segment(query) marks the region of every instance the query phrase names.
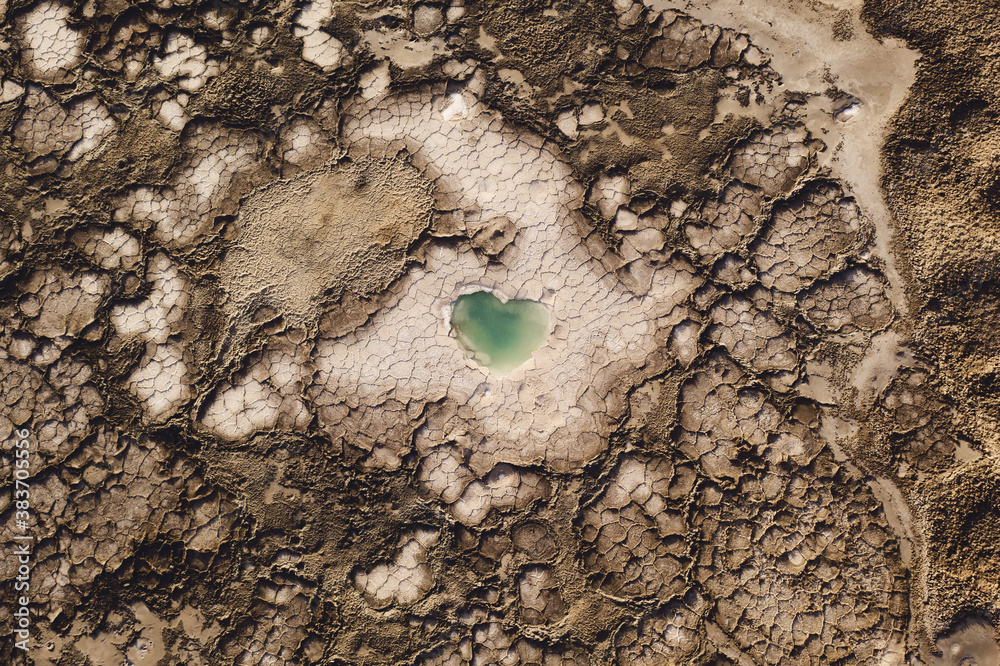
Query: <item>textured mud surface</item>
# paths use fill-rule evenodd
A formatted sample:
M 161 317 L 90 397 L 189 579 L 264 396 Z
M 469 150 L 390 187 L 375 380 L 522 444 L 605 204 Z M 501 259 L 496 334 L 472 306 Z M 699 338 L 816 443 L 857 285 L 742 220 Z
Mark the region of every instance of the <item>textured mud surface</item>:
M 997 286 L 998 229 L 993 12 L 956 4 L 857 3 L 604 1 L 301 2 L 0 0 L 0 378 L 1 544 L 32 534 L 30 651 L 0 633 L 0 657 L 19 663 L 72 665 L 265 664 L 555 665 L 560 664 L 997 664 L 1000 598 Z M 502 376 L 471 360 L 449 324 L 455 299 L 480 290 L 546 307 L 550 334 L 528 361 Z M 30 432 L 30 526 L 19 526 L 13 492 L 18 438 Z M 0 625 L 15 627 L 13 545 L 0 557 Z

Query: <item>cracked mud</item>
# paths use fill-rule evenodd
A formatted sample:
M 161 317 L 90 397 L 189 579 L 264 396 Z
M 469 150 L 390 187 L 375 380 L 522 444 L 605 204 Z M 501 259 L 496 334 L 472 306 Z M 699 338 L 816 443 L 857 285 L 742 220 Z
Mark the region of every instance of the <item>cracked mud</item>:
M 0 543 L 31 534 L 30 646 L 0 634 L 0 655 L 13 663 L 63 666 L 313 664 L 331 665 L 998 664 L 1000 616 L 996 273 L 995 75 L 986 61 L 998 19 L 970 3 L 740 2 L 466 0 L 389 2 L 166 0 L 145 3 L 0 0 L 0 282 L 0 484 Z M 30 525 L 19 523 L 14 482 L 21 431 L 30 433 Z M 19 561 L 3 554 L 0 579 L 12 591 Z M 14 596 L 0 606 L 3 627 L 16 627 Z

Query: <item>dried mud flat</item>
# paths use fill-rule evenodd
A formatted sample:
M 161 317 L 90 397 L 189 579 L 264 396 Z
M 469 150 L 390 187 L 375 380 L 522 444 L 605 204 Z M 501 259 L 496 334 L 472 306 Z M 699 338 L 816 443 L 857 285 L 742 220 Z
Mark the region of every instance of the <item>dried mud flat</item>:
M 276 2 L 0 0 L 0 342 L 2 478 L 0 656 L 15 664 L 319 664 L 331 665 L 1000 664 L 1000 522 L 997 277 L 995 14 L 970 3 L 719 1 Z M 552 330 L 528 362 L 501 377 L 470 360 L 448 325 L 454 300 L 477 290 L 545 305 Z M 18 645 L 17 544 L 30 541 L 29 650 Z M 28 439 L 30 510 L 15 497 L 20 439 Z

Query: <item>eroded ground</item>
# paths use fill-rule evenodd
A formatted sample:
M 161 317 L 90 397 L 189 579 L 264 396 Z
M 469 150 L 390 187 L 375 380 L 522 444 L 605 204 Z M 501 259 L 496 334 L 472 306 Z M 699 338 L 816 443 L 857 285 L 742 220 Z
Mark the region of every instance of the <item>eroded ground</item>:
M 58 2 L 1 3 L 0 80 L 0 273 L 2 481 L 13 489 L 15 430 L 31 432 L 32 649 L 25 654 L 3 635 L 2 656 L 31 664 L 447 664 L 997 664 L 999 578 L 993 261 L 991 20 L 966 7 L 939 10 L 969 19 L 935 33 L 928 10 L 851 2 L 464 2 Z M 479 291 L 544 305 L 550 335 L 526 363 L 501 375 L 473 360 L 449 325 L 456 298 Z M 22 533 L 9 492 L 0 503 L 4 544 Z M 13 583 L 18 561 L 3 557 L 0 578 Z M 949 81 L 958 53 L 972 64 Z M 13 627 L 13 606 L 1 607 L 0 622 Z

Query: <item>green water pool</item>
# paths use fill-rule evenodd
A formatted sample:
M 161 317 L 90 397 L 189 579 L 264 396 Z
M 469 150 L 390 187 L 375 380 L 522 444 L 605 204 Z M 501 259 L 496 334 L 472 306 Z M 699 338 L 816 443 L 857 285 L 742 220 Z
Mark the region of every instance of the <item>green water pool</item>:
M 549 314 L 547 308 L 540 303 L 527 300 L 512 300 L 504 303 L 491 293 L 481 291 L 460 296 L 453 305 L 451 325 L 460 344 L 476 362 L 498 374 L 506 374 L 528 360 L 545 342 L 549 333 Z

